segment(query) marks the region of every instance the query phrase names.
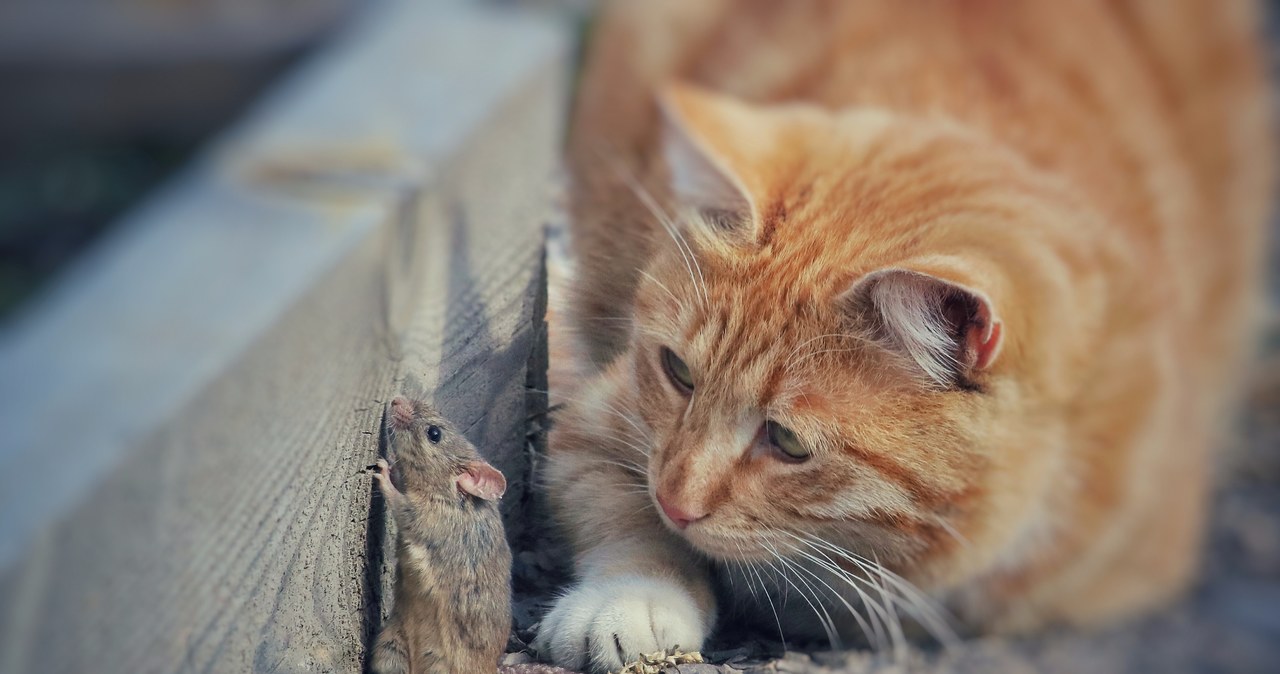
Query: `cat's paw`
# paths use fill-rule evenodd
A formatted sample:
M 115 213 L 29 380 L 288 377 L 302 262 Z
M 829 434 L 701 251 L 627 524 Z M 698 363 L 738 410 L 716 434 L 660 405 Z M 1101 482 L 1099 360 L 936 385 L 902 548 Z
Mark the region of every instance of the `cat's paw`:
M 640 655 L 677 647 L 686 650 L 700 649 L 709 629 L 709 619 L 686 590 L 673 581 L 636 575 L 604 579 L 588 579 L 560 598 L 542 622 L 534 647 L 538 653 L 556 664 L 571 669 L 603 672 L 620 669 Z

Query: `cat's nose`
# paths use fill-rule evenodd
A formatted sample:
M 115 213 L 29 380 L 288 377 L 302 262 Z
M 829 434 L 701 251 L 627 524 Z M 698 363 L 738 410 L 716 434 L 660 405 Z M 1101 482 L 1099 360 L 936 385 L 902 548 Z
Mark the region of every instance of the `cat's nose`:
M 672 504 L 663 494 L 659 492 L 656 497 L 659 505 L 665 515 L 676 527 L 682 530 L 692 523 L 704 518 L 707 513 L 695 513 L 681 508 Z

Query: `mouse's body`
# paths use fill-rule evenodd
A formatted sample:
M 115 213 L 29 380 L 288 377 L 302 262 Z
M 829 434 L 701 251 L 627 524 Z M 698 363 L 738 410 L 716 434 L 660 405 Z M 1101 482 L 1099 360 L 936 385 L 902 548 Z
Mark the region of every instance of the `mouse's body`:
M 377 674 L 451 674 L 495 671 L 508 639 L 511 622 L 511 557 L 497 503 L 506 486 L 505 480 L 450 423 L 425 403 L 397 396 L 388 406 L 386 426 L 389 462 L 380 460 L 375 478 L 398 529 L 397 572 L 392 613 L 378 637 L 372 657 L 372 670 Z

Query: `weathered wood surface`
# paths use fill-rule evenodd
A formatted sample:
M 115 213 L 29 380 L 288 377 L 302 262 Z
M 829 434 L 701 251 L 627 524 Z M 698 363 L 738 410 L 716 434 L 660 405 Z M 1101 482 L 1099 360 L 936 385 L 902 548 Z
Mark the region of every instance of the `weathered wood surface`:
M 527 364 L 541 355 L 541 232 L 562 114 L 564 47 L 560 32 L 538 19 L 450 4 L 391 2 L 277 93 L 243 128 L 79 265 L 43 302 L 0 336 L 0 672 L 133 672 L 360 671 L 366 641 L 379 620 L 383 527 L 370 519 L 371 481 L 359 472 L 377 453 L 383 401 L 400 389 L 428 393 L 511 478 L 514 507 L 526 485 L 525 438 Z

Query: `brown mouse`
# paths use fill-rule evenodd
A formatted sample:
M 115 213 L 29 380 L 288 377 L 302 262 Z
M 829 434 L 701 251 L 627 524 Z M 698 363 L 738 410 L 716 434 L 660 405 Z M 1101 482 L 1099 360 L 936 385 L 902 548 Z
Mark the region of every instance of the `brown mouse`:
M 426 403 L 399 396 L 388 403 L 386 429 L 389 462 L 379 458 L 374 477 L 398 528 L 396 577 L 393 609 L 374 646 L 371 670 L 377 674 L 453 674 L 495 672 L 508 640 L 511 623 L 511 557 L 497 503 L 507 487 L 503 474 L 486 462 L 460 432 Z

